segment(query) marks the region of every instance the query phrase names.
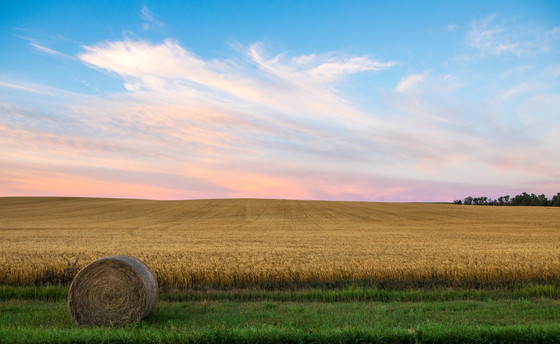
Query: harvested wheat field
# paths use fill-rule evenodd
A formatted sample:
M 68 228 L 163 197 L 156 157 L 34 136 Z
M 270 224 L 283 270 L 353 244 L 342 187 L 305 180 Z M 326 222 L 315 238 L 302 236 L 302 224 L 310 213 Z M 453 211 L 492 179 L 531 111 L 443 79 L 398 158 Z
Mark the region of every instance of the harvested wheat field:
M 129 200 L 117 199 L 16 197 L 0 199 L 0 284 L 64 283 L 70 282 L 76 271 L 98 258 L 116 255 L 131 255 L 144 261 L 154 273 L 162 286 L 189 286 L 207 284 L 226 286 L 262 285 L 270 283 L 354 280 L 501 280 L 506 279 L 527 280 L 560 279 L 560 207 L 494 207 L 441 204 L 346 202 L 251 199 L 226 199 L 175 201 Z

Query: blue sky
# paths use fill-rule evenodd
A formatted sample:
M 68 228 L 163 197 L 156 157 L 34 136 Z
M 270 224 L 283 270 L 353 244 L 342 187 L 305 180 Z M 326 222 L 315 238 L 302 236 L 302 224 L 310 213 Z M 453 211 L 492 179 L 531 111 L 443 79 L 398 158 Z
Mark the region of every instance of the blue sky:
M 413 2 L 341 1 L 224 2 L 70 1 L 21 1 L 0 3 L 0 195 L 66 195 L 176 199 L 242 197 L 393 201 L 448 201 L 470 195 L 500 196 L 525 191 L 552 195 L 560 190 L 560 3 L 552 1 Z

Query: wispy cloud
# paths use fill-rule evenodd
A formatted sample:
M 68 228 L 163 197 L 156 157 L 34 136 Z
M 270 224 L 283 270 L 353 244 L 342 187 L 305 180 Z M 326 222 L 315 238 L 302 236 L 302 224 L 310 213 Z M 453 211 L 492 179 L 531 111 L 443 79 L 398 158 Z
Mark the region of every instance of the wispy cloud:
M 279 78 L 288 80 L 294 77 L 308 81 L 312 83 L 327 83 L 337 81 L 343 76 L 364 71 L 378 71 L 395 66 L 397 62 L 391 61 L 383 62 L 370 59 L 366 57 L 347 57 L 334 54 L 310 55 L 304 55 L 298 56 L 288 59 L 282 54 L 267 59 L 260 43 L 257 43 L 250 46 L 248 50 L 248 54 L 257 65 L 263 70 Z
M 430 71 L 425 71 L 425 72 L 418 74 L 412 74 L 404 78 L 399 82 L 395 88 L 395 91 L 405 94 L 408 93 L 413 90 L 414 87 L 419 84 L 425 81 L 426 78 L 429 72 Z
M 160 20 L 156 19 L 154 14 L 147 6 L 143 6 L 141 10 L 140 18 L 141 18 L 143 22 L 142 27 L 144 31 L 152 30 L 159 27 L 159 28 L 164 27 L 164 23 Z
M 18 35 L 14 35 L 17 37 L 24 40 L 28 41 L 31 47 L 33 52 L 40 54 L 45 54 L 66 59 L 75 59 L 75 57 L 61 52 L 51 48 L 39 43 L 36 39 L 24 36 Z M 19 29 L 21 31 L 25 31 L 27 30 Z M 64 38 L 57 38 L 62 40 Z
M 528 81 L 526 81 L 519 84 L 509 88 L 505 90 L 500 91 L 496 96 L 496 101 L 503 102 L 507 100 L 512 97 L 529 94 L 536 89 L 536 85 Z
M 69 59 L 73 59 L 74 57 L 55 50 L 50 48 L 43 45 L 41 45 L 35 42 L 30 42 L 30 44 L 34 49 L 35 51 L 46 54 L 64 58 Z
M 534 25 L 522 24 L 506 20 L 497 20 L 498 16 L 496 14 L 492 14 L 483 19 L 472 21 L 471 27 L 466 36 L 466 43 L 471 47 L 479 51 L 484 54 L 496 55 L 507 54 L 511 54 L 519 56 L 528 55 L 533 55 L 550 51 L 553 46 L 557 48 L 560 41 L 560 28 L 556 27 L 548 29 Z
M 85 52 L 78 56 L 81 60 L 96 68 L 103 69 L 118 74 L 125 82 L 125 87 L 132 92 L 156 92 L 161 96 L 179 98 L 184 102 L 204 99 L 213 103 L 226 104 L 243 112 L 249 105 L 254 117 L 264 121 L 276 121 L 281 118 L 271 118 L 269 114 L 274 111 L 278 117 L 288 116 L 291 120 L 284 124 L 296 123 L 313 118 L 320 120 L 330 119 L 340 121 L 346 116 L 355 116 L 359 114 L 340 98 L 333 86 L 337 82 L 354 73 L 366 71 L 378 71 L 395 66 L 395 61 L 382 62 L 364 57 L 347 57 L 334 54 L 296 56 L 291 58 L 283 54 L 267 57 L 260 44 L 254 44 L 241 52 L 246 55 L 236 61 L 230 60 L 204 60 L 179 45 L 177 41 L 167 40 L 160 44 L 137 41 L 127 41 L 113 42 L 85 48 Z
M 7 82 L 3 81 L 0 80 L 0 87 L 8 88 L 16 90 L 29 92 L 39 94 L 46 94 L 50 93 L 47 87 L 39 85 L 17 84 Z
M 531 65 L 521 65 L 504 72 L 500 75 L 500 79 L 507 79 L 513 76 L 517 76 L 521 75 L 526 71 L 535 69 L 537 67 L 536 63 Z

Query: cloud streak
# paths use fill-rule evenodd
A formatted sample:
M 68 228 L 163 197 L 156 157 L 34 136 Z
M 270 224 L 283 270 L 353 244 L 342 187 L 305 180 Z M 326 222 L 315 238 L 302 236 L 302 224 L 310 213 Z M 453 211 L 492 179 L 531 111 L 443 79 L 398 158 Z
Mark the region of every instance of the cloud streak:
M 549 52 L 553 47 L 558 53 L 558 46 L 560 42 L 560 27 L 555 27 L 550 29 L 511 22 L 504 20 L 497 22 L 497 14 L 492 14 L 481 20 L 473 21 L 469 30 L 466 36 L 466 41 L 468 45 L 484 54 L 497 55 L 508 54 L 512 54 L 517 56 L 532 55 Z
M 42 45 L 39 44 L 35 42 L 30 42 L 30 44 L 33 48 L 35 51 L 58 57 L 60 57 L 68 59 L 72 59 L 75 58 L 71 56 Z
M 42 86 L 34 85 L 24 85 L 11 83 L 3 81 L 0 81 L 0 87 L 5 88 L 21 91 L 29 92 L 37 94 L 45 94 L 49 93 L 46 87 Z
M 159 28 L 164 27 L 164 23 L 161 21 L 156 19 L 154 14 L 147 6 L 143 6 L 141 10 L 140 18 L 143 22 L 142 27 L 144 31 L 147 31 L 152 30 L 159 27 Z
M 414 87 L 414 86 L 424 82 L 429 72 L 427 71 L 420 74 L 412 74 L 402 79 L 398 84 L 395 89 L 396 91 L 400 93 L 405 94 L 409 93 Z
M 24 40 L 28 41 L 31 47 L 33 52 L 39 54 L 44 54 L 53 56 L 65 59 L 69 59 L 71 60 L 76 58 L 72 56 L 53 49 L 37 42 L 36 39 L 23 36 L 19 35 L 14 35 L 17 37 Z

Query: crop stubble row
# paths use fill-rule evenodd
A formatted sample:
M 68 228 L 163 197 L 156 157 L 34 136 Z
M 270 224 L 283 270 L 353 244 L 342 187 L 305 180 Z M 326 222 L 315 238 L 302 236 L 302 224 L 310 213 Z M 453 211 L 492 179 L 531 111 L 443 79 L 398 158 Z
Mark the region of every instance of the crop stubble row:
M 190 286 L 200 284 L 212 284 L 228 286 L 255 285 L 278 282 L 299 282 L 368 279 L 422 280 L 441 279 L 447 280 L 560 279 L 560 209 L 535 207 L 484 207 L 441 204 L 341 202 L 247 199 L 219 200 L 165 201 L 65 198 L 0 198 L 0 283 L 30 284 L 48 281 L 66 281 L 75 270 L 100 257 L 124 254 L 135 256 L 146 262 L 155 273 L 160 284 L 171 286 Z

